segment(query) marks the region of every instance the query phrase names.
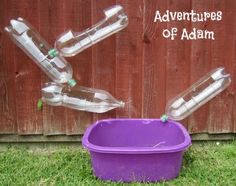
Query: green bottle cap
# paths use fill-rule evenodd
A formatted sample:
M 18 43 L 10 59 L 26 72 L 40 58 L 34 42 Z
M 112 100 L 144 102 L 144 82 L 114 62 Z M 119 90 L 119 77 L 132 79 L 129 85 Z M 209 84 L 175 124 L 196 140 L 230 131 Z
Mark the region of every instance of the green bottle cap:
M 59 52 L 54 48 L 52 50 L 51 48 L 48 52 L 48 54 L 50 57 L 54 57 L 58 56 Z
M 69 79 L 71 80 L 67 80 L 69 81 L 67 82 L 69 86 L 73 87 L 78 83 L 73 79 Z
M 160 119 L 161 119 L 161 121 L 165 123 L 166 121 L 167 123 L 168 117 L 166 114 L 163 114 Z

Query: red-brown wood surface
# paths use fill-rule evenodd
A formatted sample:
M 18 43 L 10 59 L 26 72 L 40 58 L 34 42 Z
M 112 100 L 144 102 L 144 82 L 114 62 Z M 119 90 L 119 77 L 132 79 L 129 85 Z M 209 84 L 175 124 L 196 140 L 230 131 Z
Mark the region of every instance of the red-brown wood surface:
M 60 134 L 73 135 L 82 134 L 89 125 L 98 119 L 127 117 L 132 118 L 158 118 L 164 113 L 167 101 L 174 97 L 191 85 L 212 69 L 223 65 L 232 76 L 232 84 L 228 89 L 195 112 L 182 122 L 188 129 L 190 133 L 227 133 L 236 132 L 236 98 L 235 94 L 236 84 L 236 1 L 202 0 L 136 0 L 39 0 L 35 1 L 27 0 L 1 0 L 0 5 L 0 134 L 15 133 L 22 135 L 34 134 L 55 135 Z M 103 9 L 116 4 L 122 5 L 129 18 L 129 24 L 127 28 L 87 49 L 74 57 L 66 58 L 73 68 L 73 75 L 80 86 L 92 87 L 106 90 L 118 99 L 126 102 L 126 108 L 113 110 L 103 114 L 95 114 L 59 107 L 44 105 L 42 110 L 37 110 L 37 102 L 41 95 L 40 90 L 44 83 L 51 80 L 40 70 L 28 56 L 12 42 L 4 31 L 4 27 L 9 25 L 10 18 L 22 17 L 29 21 L 52 46 L 59 34 L 69 29 L 79 32 L 91 26 L 104 18 Z M 218 22 L 209 21 L 205 22 L 193 22 L 183 21 L 154 23 L 154 17 L 157 10 L 164 14 L 165 10 L 188 12 L 192 9 L 197 12 L 212 11 L 223 11 L 223 19 Z M 211 30 L 215 30 L 215 40 L 180 40 L 180 35 L 173 41 L 162 36 L 163 29 L 177 27 L 179 31 L 185 28 L 189 30 L 195 28 Z
M 93 88 L 103 89 L 109 92 L 113 95 L 115 96 L 116 76 L 116 35 L 113 35 L 108 38 L 98 43 L 92 47 L 92 72 L 93 84 Z M 116 4 L 116 0 L 104 0 L 100 1 L 92 1 L 92 24 L 95 24 L 102 19 L 104 19 L 104 14 L 103 10 L 108 7 L 113 5 Z M 116 110 L 112 110 L 108 112 L 103 114 L 94 114 L 93 120 L 94 119 L 95 120 L 116 117 Z
M 65 29 L 70 29 L 77 32 L 81 31 L 86 29 L 92 25 L 92 17 L 91 13 L 92 5 L 90 0 L 74 0 L 70 3 L 66 3 L 65 8 Z M 67 58 L 68 62 L 72 64 L 75 79 L 79 79 L 78 84 L 82 86 L 88 87 L 92 87 L 92 50 L 93 49 L 89 48 L 78 55 L 77 55 L 72 58 Z M 67 118 L 66 123 L 66 133 L 69 135 L 78 134 L 82 134 L 86 128 L 92 121 L 92 117 L 93 117 L 92 113 L 91 113 L 69 109 L 66 109 L 66 114 Z
M 190 74 L 190 84 L 194 83 L 200 79 L 198 78 L 203 76 L 211 70 L 211 47 L 212 41 L 210 40 L 197 40 L 191 42 L 191 50 L 190 69 L 188 73 Z M 196 133 L 199 131 L 203 132 L 207 132 L 208 125 L 207 124 L 209 117 L 209 103 L 204 104 L 199 110 L 195 111 L 189 118 L 188 126 L 188 130 L 192 133 Z M 192 9 L 198 11 L 196 12 L 201 11 L 204 9 L 211 10 L 212 5 L 212 1 L 197 0 L 193 0 L 192 3 Z M 196 28 L 200 29 L 203 28 L 209 30 L 211 30 L 211 21 L 206 21 L 208 22 L 195 22 L 191 23 L 191 29 Z
M 165 77 L 166 75 L 166 101 L 170 100 L 171 99 L 180 93 L 184 90 L 190 85 L 189 82 L 189 69 L 190 65 L 191 45 L 191 41 L 181 40 L 180 37 L 180 33 L 175 40 L 167 40 L 167 46 L 166 44 L 167 51 L 166 72 Z M 167 7 L 168 7 L 170 11 L 178 11 L 182 12 L 187 11 L 187 12 L 191 11 L 191 1 L 186 2 L 185 0 L 177 1 L 173 1 L 169 0 L 167 3 Z M 180 22 L 168 22 L 167 27 L 170 30 L 175 27 L 178 28 L 179 31 L 185 28 L 188 30 L 191 28 L 190 22 L 178 21 Z M 188 123 L 186 119 L 181 122 L 187 127 Z
M 14 63 L 12 63 L 12 67 L 15 67 L 16 76 L 15 80 L 16 86 L 15 96 L 16 100 L 16 115 L 18 134 L 41 134 L 42 132 L 43 122 L 42 117 L 42 113 L 38 111 L 37 106 L 37 101 L 41 95 L 40 91 L 37 91 L 41 88 L 40 81 L 40 70 L 29 57 L 25 55 L 23 51 L 16 47 L 15 48 L 14 58 L 15 57 Z M 33 24 L 36 29 L 39 29 L 39 3 L 32 1 L 21 1 L 19 4 L 14 1 L 13 5 L 14 5 L 15 12 L 14 16 L 22 17 L 26 19 Z M 9 1 L 6 2 L 9 3 Z
M 128 118 L 133 117 L 142 117 L 142 108 L 143 104 L 142 101 L 143 91 L 142 87 L 143 81 L 143 46 L 139 44 L 143 41 L 144 6 L 143 1 L 139 0 L 139 1 L 120 0 L 116 2 L 123 5 L 125 10 L 129 17 L 129 27 L 116 35 L 116 97 L 123 100 L 126 104 L 126 107 L 123 109 L 117 109 L 116 113 L 116 117 L 124 117 Z
M 10 43 L 4 32 L 4 27 L 2 26 L 0 28 L 0 133 L 15 133 L 16 131 L 16 109 L 15 105 L 16 101 L 15 80 L 15 76 L 18 74 L 15 74 L 14 64 L 15 54 L 15 46 Z M 10 3 L 6 0 L 4 0 L 3 2 L 2 0 L 2 4 L 0 7 L 0 25 L 5 25 L 9 23 L 9 18 L 11 14 L 14 15 L 15 13 L 15 9 L 12 3 Z
M 141 100 L 143 103 L 142 111 L 143 109 L 142 116 L 146 118 L 150 117 L 153 118 L 159 117 L 163 114 L 165 109 L 166 89 L 166 69 L 167 55 L 166 57 L 167 49 L 167 45 L 166 41 L 161 34 L 162 30 L 166 28 L 167 24 L 165 23 L 161 24 L 157 23 L 153 24 L 154 17 L 156 10 L 165 11 L 167 7 L 167 1 L 154 1 L 150 0 L 145 2 L 144 13 L 144 33 L 143 37 L 144 53 L 143 72 L 144 70 L 143 77 L 143 99 Z
M 222 1 L 214 1 L 212 4 L 212 9 L 216 11 L 220 9 L 224 13 L 222 21 L 222 25 L 220 27 L 216 25 L 212 25 L 212 29 L 216 30 L 216 36 L 217 38 L 214 43 L 211 47 L 212 61 L 212 68 L 218 67 L 223 65 L 234 78 L 233 69 L 235 65 L 235 61 L 233 61 L 233 57 L 235 56 L 236 32 L 234 25 L 235 25 L 236 21 L 235 11 L 236 7 L 236 3 L 232 1 L 225 3 Z M 210 104 L 210 119 L 208 123 L 208 129 L 209 133 L 225 133 L 233 131 L 233 116 L 234 96 L 231 95 L 234 90 L 232 84 L 228 89 L 221 94 L 216 97 Z
M 54 43 L 54 42 L 59 34 L 60 34 L 64 31 L 65 23 L 65 14 L 64 8 L 65 10 L 66 0 L 54 1 L 43 0 L 38 2 L 40 7 L 40 30 L 41 36 L 47 40 L 49 44 L 53 47 Z M 66 111 L 64 107 L 56 107 L 48 106 L 45 104 L 43 108 L 43 126 L 44 134 L 47 135 L 51 135 L 66 134 Z M 43 72 L 42 75 L 42 84 L 46 83 L 51 81 Z

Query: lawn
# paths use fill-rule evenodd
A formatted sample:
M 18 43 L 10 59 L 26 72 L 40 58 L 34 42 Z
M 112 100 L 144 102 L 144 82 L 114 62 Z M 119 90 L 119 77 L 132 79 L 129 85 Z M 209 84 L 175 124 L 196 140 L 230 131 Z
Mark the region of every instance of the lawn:
M 128 184 L 109 182 L 110 181 L 104 182 L 98 179 L 93 176 L 88 152 L 82 149 L 82 147 L 69 147 L 63 146 L 52 148 L 36 148 L 18 147 L 14 146 L 8 148 L 0 153 L 0 185 L 76 185 L 80 186 L 85 185 L 129 185 Z M 185 154 L 183 163 L 183 167 L 179 177 L 177 179 L 167 182 L 147 184 L 133 183 L 131 185 L 195 185 L 199 186 L 204 185 L 236 185 L 236 142 L 200 142 L 193 144 Z

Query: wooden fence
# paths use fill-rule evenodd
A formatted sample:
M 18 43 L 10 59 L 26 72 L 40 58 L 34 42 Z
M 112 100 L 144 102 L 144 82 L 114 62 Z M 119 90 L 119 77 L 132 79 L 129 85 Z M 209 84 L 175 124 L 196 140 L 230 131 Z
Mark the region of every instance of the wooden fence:
M 223 65 L 232 76 L 232 83 L 229 88 L 182 122 L 192 134 L 197 133 L 208 133 L 212 134 L 236 132 L 236 99 L 235 95 L 236 83 L 236 1 L 230 0 L 114 0 L 0 0 L 0 134 L 30 135 L 34 134 L 55 135 L 74 135 L 83 134 L 84 130 L 93 122 L 99 119 L 124 117 L 133 118 L 157 118 L 165 112 L 166 102 L 184 90 L 210 70 Z M 107 90 L 115 97 L 126 102 L 126 108 L 118 109 L 102 114 L 95 114 L 58 107 L 44 106 L 42 110 L 37 110 L 37 102 L 41 95 L 40 89 L 45 82 L 50 81 L 42 71 L 12 42 L 4 31 L 4 26 L 8 26 L 11 18 L 23 17 L 32 24 L 52 46 L 58 35 L 68 29 L 79 31 L 84 30 L 103 18 L 103 9 L 115 4 L 119 4 L 123 6 L 129 18 L 129 24 L 127 28 L 73 57 L 67 59 L 72 65 L 74 72 L 74 77 L 79 79 L 79 85 Z M 167 10 L 190 12 L 193 8 L 196 12 L 211 11 L 223 11 L 222 20 L 217 23 L 212 21 L 202 22 L 177 21 L 153 23 L 156 10 L 163 12 Z M 213 30 L 215 34 L 215 40 L 172 40 L 162 37 L 162 30 L 170 27 L 185 28 L 189 30 L 195 28 Z

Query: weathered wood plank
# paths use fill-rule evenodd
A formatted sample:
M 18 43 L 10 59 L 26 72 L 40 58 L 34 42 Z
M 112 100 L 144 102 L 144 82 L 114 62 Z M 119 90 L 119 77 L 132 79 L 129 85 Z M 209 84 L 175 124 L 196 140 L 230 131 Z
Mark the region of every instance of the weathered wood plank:
M 91 26 L 91 0 L 74 0 L 72 1 L 67 1 L 65 8 L 65 29 L 71 29 L 77 32 L 85 30 Z M 89 48 L 84 51 L 71 58 L 67 58 L 68 62 L 70 62 L 73 68 L 74 78 L 78 80 L 78 85 L 89 87 L 93 86 L 92 85 L 92 50 L 93 49 Z M 66 109 L 66 134 L 68 135 L 83 134 L 87 126 L 91 124 L 92 120 L 92 113 L 81 111 L 74 110 L 70 109 Z
M 211 62 L 212 58 L 211 51 L 212 40 L 193 40 L 191 43 L 191 52 L 190 69 L 189 73 L 190 79 L 190 83 L 191 85 L 197 81 L 211 70 Z M 189 118 L 188 129 L 191 133 L 206 132 L 207 132 L 208 128 L 207 124 L 209 117 L 209 103 L 207 103 L 192 114 Z M 200 12 L 205 9 L 206 10 L 210 11 L 211 9 L 212 3 L 211 1 L 197 0 L 192 0 L 192 9 L 196 11 L 196 12 Z M 209 30 L 213 29 L 211 28 L 212 22 L 210 21 L 206 21 L 208 22 L 192 22 L 191 25 L 191 29 L 195 28 L 200 29 L 204 29 Z
M 64 31 L 65 23 L 65 4 L 68 2 L 64 0 L 57 1 L 53 0 L 47 1 L 49 0 L 44 0 L 40 1 L 40 34 L 44 37 L 46 41 L 50 43 L 53 48 L 53 46 L 55 41 L 59 34 L 60 34 Z M 55 107 L 44 104 L 43 111 L 43 126 L 44 134 L 47 135 L 54 135 L 65 134 L 66 132 L 66 115 L 65 108 L 63 107 Z M 42 84 L 52 81 L 43 73 L 42 74 Z
M 15 56 L 14 54 L 15 59 L 16 81 L 16 112 L 17 120 L 18 134 L 24 135 L 33 134 L 42 134 L 42 116 L 41 112 L 37 108 L 37 101 L 40 96 L 40 70 L 34 63 L 22 50 L 17 47 L 15 50 Z M 21 1 L 19 4 L 19 1 L 14 1 L 16 12 L 17 17 L 22 17 L 29 21 L 37 30 L 39 27 L 39 5 L 37 1 Z
M 92 47 L 92 59 L 93 63 L 92 68 L 92 73 L 93 87 L 96 88 L 105 90 L 109 92 L 115 97 L 116 75 L 116 37 L 117 36 L 113 35 L 98 43 Z M 117 2 L 114 0 L 105 0 L 103 1 L 92 1 L 92 24 L 96 24 L 99 21 L 104 18 L 104 15 L 103 10 L 115 4 Z M 94 121 L 100 119 L 108 118 L 112 118 L 116 117 L 116 112 L 117 111 L 113 110 L 106 113 L 100 114 L 94 114 L 94 118 L 93 119 Z
M 166 39 L 162 35 L 162 30 L 167 28 L 167 23 L 154 23 L 154 18 L 156 10 L 163 12 L 168 8 L 166 1 L 154 1 L 148 0 L 150 1 L 144 1 L 144 10 L 145 14 L 144 21 L 144 34 L 143 38 L 144 46 L 144 60 L 143 67 L 144 71 L 143 78 L 144 76 L 143 85 L 143 106 L 142 117 L 146 118 L 150 117 L 151 118 L 157 118 L 161 116 L 165 111 L 166 97 L 166 67 L 167 57 L 166 55 L 167 51 L 166 44 Z
M 183 40 L 179 39 L 181 38 L 182 29 L 185 28 L 190 31 L 191 27 L 191 26 L 190 22 L 186 22 L 182 21 L 176 22 L 171 21 L 167 23 L 167 27 L 170 31 L 172 27 L 173 28 L 178 28 L 178 33 L 177 37 L 173 40 L 169 39 L 166 40 L 167 55 L 166 68 L 166 101 L 170 100 L 171 99 L 176 96 L 187 88 L 189 87 L 189 75 L 190 65 L 191 41 L 189 40 Z M 191 0 L 187 1 L 183 0 L 181 1 L 168 1 L 167 5 L 169 10 L 172 11 L 179 11 L 183 12 L 184 11 L 188 12 L 191 11 Z M 183 123 L 187 128 L 188 122 L 188 117 L 184 120 L 180 122 Z
M 4 31 L 4 27 L 8 25 L 9 25 L 10 18 L 15 15 L 15 10 L 14 5 L 12 1 L 8 1 L 4 0 L 5 1 L 0 1 L 0 133 L 15 133 L 16 129 L 16 124 L 15 93 L 15 70 L 14 65 L 15 47 L 13 43 L 12 43 L 10 39 Z
M 233 70 L 235 59 L 235 50 L 232 49 L 235 47 L 235 37 L 236 39 L 235 31 L 231 28 L 235 28 L 236 16 L 235 18 L 236 1 L 229 1 L 226 3 L 222 1 L 213 1 L 212 9 L 215 11 L 220 10 L 223 12 L 223 16 L 222 21 L 217 24 L 213 24 L 212 28 L 215 32 L 215 39 L 212 43 L 211 51 L 212 55 L 212 68 L 223 66 L 229 74 L 233 74 Z M 210 104 L 210 118 L 208 124 L 208 133 L 223 133 L 232 132 L 233 128 L 233 109 L 234 97 L 232 93 L 234 90 L 232 85 L 227 88 L 224 92 L 217 96 Z
M 141 117 L 142 111 L 142 97 L 143 89 L 142 91 L 143 75 L 143 26 L 144 18 L 143 20 L 144 12 L 144 5 L 142 1 L 136 1 L 120 0 L 116 2 L 124 7 L 125 12 L 128 16 L 129 20 L 129 25 L 124 29 L 115 35 L 117 39 L 116 42 L 116 94 L 118 99 L 120 99 L 126 103 L 125 109 L 117 109 L 116 111 L 117 117 L 135 117 L 133 118 Z

